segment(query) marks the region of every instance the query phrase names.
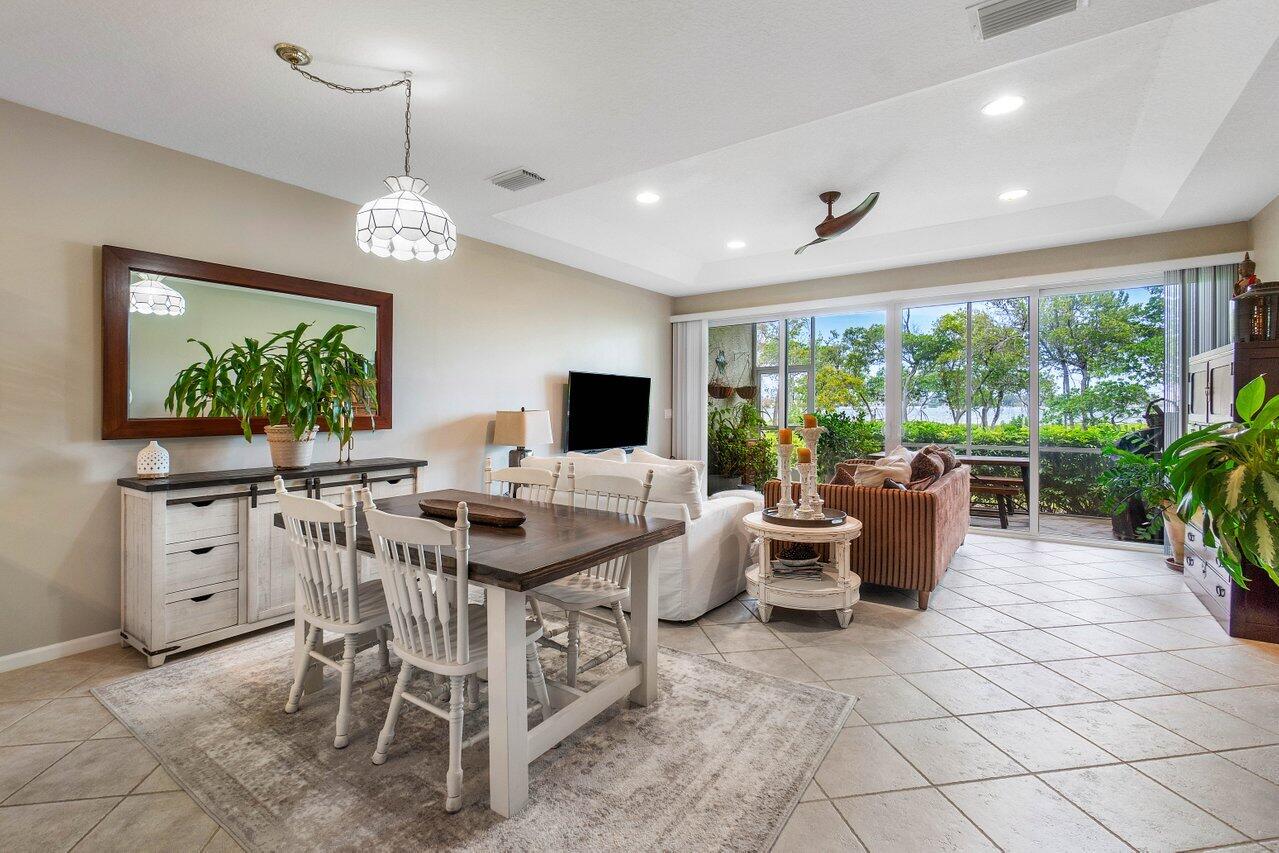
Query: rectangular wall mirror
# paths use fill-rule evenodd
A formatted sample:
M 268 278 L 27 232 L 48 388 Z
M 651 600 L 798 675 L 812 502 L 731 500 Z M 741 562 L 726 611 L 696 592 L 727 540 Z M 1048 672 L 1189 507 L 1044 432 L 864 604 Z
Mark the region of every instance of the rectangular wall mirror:
M 206 341 L 216 354 L 233 342 L 249 337 L 261 340 L 303 322 L 315 324 L 308 334 L 321 335 L 336 323 L 358 326 L 344 335 L 347 345 L 375 362 L 377 378 L 378 412 L 372 424 L 378 429 L 391 427 L 392 294 L 104 245 L 102 252 L 104 355 L 103 439 L 115 439 L 240 434 L 240 424 L 232 417 L 175 418 L 164 407 L 165 397 L 179 370 L 206 357 L 202 349 L 188 339 Z M 360 418 L 356 428 L 370 429 L 368 418 Z

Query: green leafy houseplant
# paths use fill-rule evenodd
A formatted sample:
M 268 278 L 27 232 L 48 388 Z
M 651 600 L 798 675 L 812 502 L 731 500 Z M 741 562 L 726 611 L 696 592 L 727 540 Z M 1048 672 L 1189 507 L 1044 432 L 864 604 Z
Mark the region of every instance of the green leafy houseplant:
M 207 343 L 189 338 L 206 352 L 207 358 L 180 370 L 165 400 L 165 408 L 180 417 L 236 417 L 240 422 L 246 442 L 252 440 L 252 418 L 265 417 L 270 426 L 288 425 L 296 441 L 311 436 L 322 418 L 343 447 L 350 443 L 357 416 L 368 414 L 370 421 L 377 408 L 375 368 L 372 360 L 348 347 L 342 336 L 357 326 L 337 324 L 318 337 L 305 336 L 312 324 L 300 323 L 293 329 L 275 333 L 264 342 L 249 337 L 216 355 Z
M 1184 520 L 1177 513 L 1177 496 L 1172 486 L 1169 469 L 1164 455 L 1150 456 L 1136 453 L 1113 445 L 1105 447 L 1104 455 L 1110 464 L 1098 476 L 1104 508 L 1113 515 L 1127 513 L 1134 502 L 1159 511 L 1149 514 L 1144 524 L 1134 526 L 1138 539 L 1152 540 L 1162 531 L 1166 532 L 1173 549 L 1173 561 L 1176 566 L 1183 565 L 1185 528 Z
M 1256 377 L 1238 392 L 1235 408 L 1239 423 L 1217 423 L 1186 435 L 1166 448 L 1163 463 L 1168 469 L 1170 482 L 1179 500 L 1179 515 L 1189 520 L 1201 509 L 1204 515 L 1204 545 L 1218 548 L 1218 557 L 1238 585 L 1246 589 L 1249 583 L 1244 571 L 1245 559 L 1263 570 L 1279 586 L 1279 424 L 1279 394 L 1267 401 L 1264 377 Z
M 762 433 L 766 425 L 758 410 L 748 402 L 722 407 L 711 406 L 708 412 L 708 470 L 710 474 L 723 477 L 737 477 L 759 488 L 776 470 L 776 457 Z

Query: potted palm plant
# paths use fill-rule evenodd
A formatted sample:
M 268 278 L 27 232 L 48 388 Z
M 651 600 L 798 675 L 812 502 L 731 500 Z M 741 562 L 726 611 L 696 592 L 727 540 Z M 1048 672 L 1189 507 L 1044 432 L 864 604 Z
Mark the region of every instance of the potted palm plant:
M 1279 586 L 1279 427 L 1279 394 L 1267 401 L 1264 378 L 1258 376 L 1238 392 L 1235 409 L 1239 422 L 1217 423 L 1188 434 L 1166 448 L 1164 459 L 1182 518 L 1191 519 L 1202 509 L 1204 545 L 1217 548 L 1217 557 L 1240 587 L 1248 589 L 1247 563 L 1262 570 Z
M 337 324 L 319 337 L 305 337 L 312 324 L 302 323 L 290 330 L 275 333 L 264 342 L 249 338 L 231 345 L 217 355 L 206 342 L 189 339 L 203 349 L 208 357 L 181 370 L 167 394 L 165 408 L 180 417 L 237 417 L 247 442 L 253 440 L 252 418 L 266 418 L 265 430 L 275 468 L 296 468 L 310 465 L 315 435 L 322 420 L 343 448 L 350 444 L 357 416 L 376 411 L 376 382 L 373 361 L 348 347 L 342 337 L 357 326 Z

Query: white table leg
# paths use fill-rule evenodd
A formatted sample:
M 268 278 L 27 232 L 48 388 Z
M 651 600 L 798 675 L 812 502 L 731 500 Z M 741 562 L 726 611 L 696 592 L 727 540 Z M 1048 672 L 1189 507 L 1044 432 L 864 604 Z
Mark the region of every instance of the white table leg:
M 653 562 L 650 558 L 651 549 L 644 549 L 630 554 L 630 571 L 631 637 L 627 652 L 628 664 L 641 664 L 641 682 L 630 694 L 630 699 L 638 705 L 647 706 L 655 700 L 658 694 L 657 665 L 657 633 L 658 593 L 656 572 L 650 572 L 650 566 Z
M 528 735 L 525 633 L 525 594 L 496 587 L 486 587 L 489 704 L 490 800 L 492 809 L 504 817 L 511 817 L 523 810 L 528 798 Z

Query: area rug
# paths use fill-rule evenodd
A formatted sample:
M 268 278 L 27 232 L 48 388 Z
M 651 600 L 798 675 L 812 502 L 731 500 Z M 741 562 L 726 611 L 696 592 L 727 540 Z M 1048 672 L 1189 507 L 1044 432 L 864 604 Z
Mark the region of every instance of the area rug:
M 647 709 L 619 703 L 530 766 L 530 800 L 523 813 L 505 821 L 488 808 L 486 741 L 464 751 L 464 808 L 454 815 L 443 810 L 448 738 L 444 721 L 406 704 L 386 765 L 374 766 L 370 760 L 394 679 L 380 670 L 373 650 L 359 656 L 350 746 L 340 751 L 331 747 L 337 699 L 333 675 L 293 716 L 282 713 L 290 682 L 291 632 L 284 629 L 198 655 L 95 689 L 96 696 L 150 749 L 178 782 L 248 850 L 732 850 L 762 850 L 771 845 L 840 729 L 855 699 L 825 689 L 798 684 L 663 647 L 659 653 L 660 699 Z M 585 688 L 624 663 L 621 655 L 584 674 L 578 685 Z M 541 655 L 549 675 L 562 666 L 562 654 L 543 648 Z M 483 708 L 467 715 L 467 736 L 487 724 Z

